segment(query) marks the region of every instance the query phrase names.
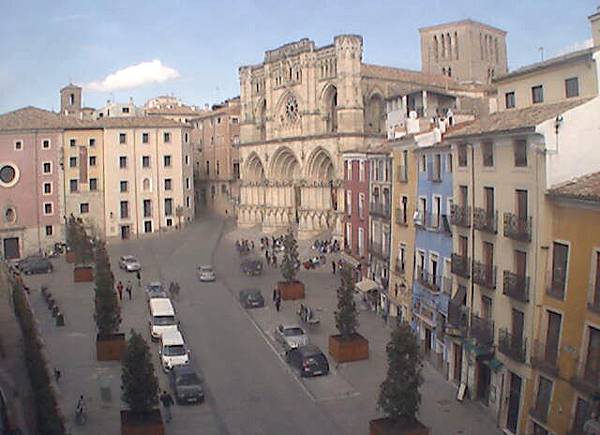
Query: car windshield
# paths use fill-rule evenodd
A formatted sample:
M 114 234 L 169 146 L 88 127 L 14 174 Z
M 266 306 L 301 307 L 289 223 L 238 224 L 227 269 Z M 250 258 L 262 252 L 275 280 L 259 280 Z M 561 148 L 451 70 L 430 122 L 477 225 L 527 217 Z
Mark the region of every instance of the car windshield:
M 186 354 L 186 350 L 184 345 L 167 345 L 169 346 L 164 346 L 164 355 L 167 356 L 182 356 Z
M 306 363 L 309 365 L 313 366 L 315 365 L 324 364 L 324 357 L 321 355 L 316 355 L 309 357 L 306 359 Z
M 177 322 L 174 316 L 155 316 L 153 319 L 153 324 L 157 326 L 166 326 L 173 325 Z
M 283 330 L 283 334 L 286 336 L 290 337 L 291 336 L 297 336 L 304 335 L 304 331 L 300 328 L 298 327 L 295 327 L 291 328 L 286 328 Z
M 209 273 L 213 271 L 212 267 L 210 266 L 200 266 L 199 269 L 202 272 L 207 272 Z
M 200 383 L 200 378 L 195 374 L 197 373 L 187 373 L 177 376 L 176 383 L 179 386 L 184 386 L 199 385 Z
M 148 291 L 151 292 L 162 291 L 163 289 L 162 284 L 150 284 L 148 287 Z
M 134 263 L 138 261 L 135 258 L 131 257 L 126 257 L 122 260 L 125 262 L 130 263 Z

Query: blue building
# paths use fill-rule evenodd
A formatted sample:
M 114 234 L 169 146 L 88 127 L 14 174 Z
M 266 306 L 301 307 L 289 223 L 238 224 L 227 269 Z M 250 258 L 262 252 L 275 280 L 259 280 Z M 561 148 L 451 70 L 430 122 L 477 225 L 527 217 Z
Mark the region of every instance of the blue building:
M 448 352 L 445 340 L 445 331 L 448 314 L 448 305 L 452 290 L 451 260 L 452 248 L 452 235 L 449 221 L 453 190 L 452 178 L 453 166 L 451 150 L 449 145 L 437 141 L 434 134 L 434 142 L 427 146 L 420 146 L 414 150 L 415 160 L 418 166 L 418 177 L 416 197 L 417 205 L 414 219 L 416 231 L 415 238 L 415 267 L 413 283 L 413 327 L 421 341 L 424 353 L 442 372 L 447 373 L 448 361 Z

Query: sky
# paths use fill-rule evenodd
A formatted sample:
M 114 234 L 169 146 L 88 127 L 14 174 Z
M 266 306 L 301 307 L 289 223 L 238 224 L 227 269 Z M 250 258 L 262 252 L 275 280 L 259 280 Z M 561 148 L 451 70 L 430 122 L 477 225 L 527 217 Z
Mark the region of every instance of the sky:
M 336 34 L 361 34 L 364 40 L 364 62 L 420 70 L 420 47 L 418 28 L 459 19 L 471 18 L 506 30 L 509 69 L 539 61 L 542 46 L 545 58 L 583 47 L 592 38 L 588 18 L 600 4 L 600 0 L 472 0 L 387 1 L 371 0 L 237 1 L 167 0 L 0 0 L 0 114 L 30 105 L 51 110 L 59 109 L 59 89 L 70 82 L 84 86 L 84 106 L 102 107 L 107 99 L 126 102 L 131 96 L 137 105 L 156 95 L 175 95 L 186 103 L 198 105 L 212 104 L 239 94 L 238 66 L 262 62 L 265 51 L 304 37 L 312 38 L 318 46 L 330 44 Z

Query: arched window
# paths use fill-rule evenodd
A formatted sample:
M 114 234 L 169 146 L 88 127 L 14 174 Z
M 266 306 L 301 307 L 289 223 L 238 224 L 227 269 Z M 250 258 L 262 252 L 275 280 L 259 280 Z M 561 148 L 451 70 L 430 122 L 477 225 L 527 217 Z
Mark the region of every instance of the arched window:
M 327 132 L 336 132 L 338 128 L 337 109 L 338 102 L 337 97 L 337 88 L 334 86 L 330 86 L 326 91 L 324 96 L 325 100 L 326 115 L 327 127 L 326 126 Z
M 258 125 L 260 140 L 266 140 L 266 114 L 267 110 L 266 99 L 265 101 L 264 99 L 259 108 Z
M 456 31 L 454 34 L 454 43 L 455 55 L 455 59 L 458 60 L 459 58 L 459 52 L 458 35 Z
M 385 109 L 383 97 L 379 94 L 373 94 L 369 99 L 366 106 L 365 117 L 365 132 L 370 133 L 381 133 L 385 131 Z
M 439 51 L 437 35 L 434 35 L 433 38 L 433 47 L 434 57 L 435 61 L 438 61 Z
M 145 178 L 143 179 L 142 188 L 144 192 L 147 192 L 151 190 L 151 182 L 149 178 Z
M 445 37 L 443 33 L 441 36 L 441 57 L 443 60 L 446 56 L 446 48 Z
M 449 34 L 448 32 L 446 36 L 447 40 L 447 45 L 448 43 L 447 52 L 448 58 L 451 59 L 452 57 L 452 40 L 450 32 Z
M 448 76 L 451 77 L 452 77 L 452 68 L 450 67 L 448 67 Z

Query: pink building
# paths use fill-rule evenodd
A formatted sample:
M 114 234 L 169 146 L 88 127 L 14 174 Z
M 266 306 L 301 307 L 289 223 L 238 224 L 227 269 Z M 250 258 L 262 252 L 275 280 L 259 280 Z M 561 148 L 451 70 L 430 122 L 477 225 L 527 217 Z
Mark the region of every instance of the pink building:
M 354 266 L 360 265 L 361 275 L 358 279 L 367 274 L 368 266 L 369 217 L 369 166 L 367 162 L 367 153 L 360 151 L 348 151 L 343 153 L 344 161 L 344 183 L 345 205 L 344 234 L 344 259 Z
M 62 130 L 64 126 L 64 117 L 55 113 L 32 107 L 27 107 L 0 115 L 0 257 L 8 259 L 19 258 L 31 254 L 49 250 L 55 242 L 64 240 L 62 207 L 60 201 L 62 185 L 60 162 L 60 153 L 62 145 Z

